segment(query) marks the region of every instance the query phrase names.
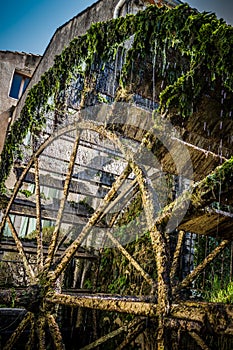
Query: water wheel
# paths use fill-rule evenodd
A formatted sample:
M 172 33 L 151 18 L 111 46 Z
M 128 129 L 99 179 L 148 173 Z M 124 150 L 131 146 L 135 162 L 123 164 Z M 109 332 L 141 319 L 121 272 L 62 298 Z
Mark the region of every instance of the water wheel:
M 193 276 L 178 284 L 175 278 L 180 259 L 182 243 L 185 235 L 184 231 L 177 232 L 178 238 L 172 261 L 170 261 L 170 250 L 169 233 L 178 227 L 188 209 L 189 200 L 176 212 L 171 209 L 166 217 L 159 214 L 170 198 L 171 189 L 168 185 L 166 176 L 152 151 L 153 145 L 157 139 L 165 145 L 169 154 L 174 156 L 177 150 L 172 148 L 164 135 L 168 125 L 161 130 L 161 124 L 157 131 L 150 124 L 140 127 L 134 110 L 134 123 L 131 118 L 116 120 L 114 112 L 104 117 L 104 122 L 95 114 L 95 120 L 89 116 L 84 118 L 78 113 L 74 118 L 74 123 L 59 129 L 46 137 L 32 140 L 34 150 L 29 158 L 26 153 L 23 164 L 15 165 L 16 183 L 5 208 L 0 229 L 8 236 L 3 241 L 9 244 L 9 234 L 14 238 L 14 250 L 19 254 L 26 277 L 26 287 L 1 290 L 1 300 L 23 308 L 27 311 L 22 320 L 7 342 L 4 349 L 13 349 L 26 329 L 28 338 L 25 348 L 30 349 L 44 349 L 52 345 L 56 349 L 64 349 L 62 331 L 57 320 L 57 304 L 73 308 L 79 307 L 116 312 L 134 315 L 134 318 L 86 346 L 82 349 L 92 349 L 121 334 L 126 334 L 124 340 L 118 345 L 118 349 L 123 349 L 147 327 L 149 318 L 154 319 L 156 342 L 155 348 L 163 349 L 166 344 L 165 337 L 166 329 L 186 329 L 201 347 L 206 347 L 198 332 L 202 330 L 205 311 L 194 311 L 199 306 L 186 304 L 179 308 L 177 302 L 180 290 L 192 282 Z M 123 295 L 90 293 L 84 289 L 71 291 L 63 288 L 62 282 L 72 259 L 94 259 L 106 247 L 116 247 L 147 284 L 148 295 Z M 151 274 L 126 250 L 125 245 L 148 232 L 156 274 Z M 130 211 L 133 223 L 130 231 L 119 234 L 119 229 Z M 182 146 L 183 157 L 179 165 L 175 159 L 178 174 L 189 160 L 185 147 Z M 27 228 L 34 228 L 29 247 L 25 238 L 29 232 L 22 234 L 21 228 L 27 219 Z M 49 239 L 43 238 L 43 229 L 49 221 L 51 229 Z M 218 253 L 230 242 L 225 240 L 220 247 Z M 143 112 L 147 118 L 148 112 L 140 110 L 140 117 Z M 135 202 L 139 203 L 135 209 Z M 28 258 L 33 255 L 33 259 Z

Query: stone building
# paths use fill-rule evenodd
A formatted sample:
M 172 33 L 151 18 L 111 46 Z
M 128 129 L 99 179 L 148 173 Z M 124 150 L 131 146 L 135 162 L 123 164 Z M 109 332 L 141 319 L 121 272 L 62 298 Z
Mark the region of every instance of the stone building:
M 40 60 L 41 56 L 37 55 L 20 52 L 0 51 L 0 68 L 1 80 L 0 103 L 0 126 L 1 130 L 0 145 L 0 152 L 1 152 L 5 138 L 4 137 L 5 134 L 12 117 L 13 111 L 19 100 L 26 89 L 31 78 Z
M 129 14 L 134 14 L 141 10 L 145 9 L 147 5 L 158 3 L 159 7 L 165 4 L 165 6 L 172 7 L 181 3 L 177 0 L 166 1 L 142 0 L 113 0 L 106 6 L 105 0 L 100 0 L 76 16 L 56 30 L 51 40 L 42 57 L 30 54 L 18 53 L 2 53 L 2 63 L 6 77 L 4 80 L 9 81 L 9 87 L 12 81 L 12 74 L 14 74 L 14 78 L 18 79 L 20 83 L 16 86 L 17 92 L 14 92 L 14 97 L 10 96 L 12 93 L 6 85 L 7 90 L 2 90 L 2 94 L 0 97 L 0 105 L 4 111 L 1 121 L 4 125 L 1 136 L 3 146 L 5 138 L 4 135 L 8 129 L 10 124 L 19 118 L 28 93 L 33 86 L 38 83 L 45 72 L 54 65 L 55 60 L 70 43 L 73 39 L 81 36 L 86 33 L 93 23 L 106 21 L 115 18 Z M 115 68 L 110 65 L 110 70 L 104 73 L 105 86 L 102 90 L 111 90 L 115 93 L 113 70 Z M 50 157 L 58 152 L 61 156 L 62 152 L 69 154 L 69 143 L 63 141 L 63 145 L 56 145 L 50 153 Z M 93 162 L 93 158 L 96 166 L 97 159 L 103 165 L 103 156 L 98 158 L 98 153 L 92 150 L 90 155 L 86 156 L 89 167 Z M 35 222 L 31 225 L 26 225 L 20 218 L 16 226 L 22 230 L 25 236 L 25 227 L 27 226 L 29 231 L 35 227 Z M 110 185 L 111 181 L 110 167 L 106 166 L 106 173 L 101 173 L 101 179 L 105 179 L 105 183 Z M 44 196 L 56 198 L 59 194 L 54 190 L 43 188 Z M 15 181 L 15 176 L 12 171 L 7 181 L 7 187 L 12 188 Z M 86 171 L 85 176 L 92 181 L 97 181 L 94 174 L 89 175 Z M 91 187 L 89 191 L 94 191 L 95 194 L 98 191 L 103 192 L 105 190 Z M 32 192 L 32 187 L 30 183 L 24 189 Z M 94 207 L 98 206 L 98 200 Z M 7 60 L 4 65 L 4 58 Z M 28 147 L 25 143 L 23 147 Z M 58 163 L 57 167 L 61 166 Z
M 232 307 L 209 303 L 199 304 L 199 298 L 204 284 L 214 285 L 206 276 L 232 277 L 233 244 L 228 250 L 227 254 L 214 265 L 213 261 L 231 241 L 232 216 L 231 212 L 233 184 L 232 161 L 227 161 L 232 152 L 232 103 L 233 87 L 229 78 L 230 62 L 209 53 L 208 45 L 203 45 L 203 31 L 214 30 L 216 37 L 211 46 L 222 47 L 222 32 L 229 29 L 212 15 L 204 15 L 184 4 L 170 11 L 159 5 L 176 6 L 180 1 L 156 1 L 157 6 L 150 6 L 140 13 L 136 12 L 155 1 L 112 1 L 108 6 L 101 0 L 57 30 L 43 56 L 25 92 L 19 101 L 13 113 L 14 122 L 8 134 L 2 154 L 1 187 L 13 164 L 13 170 L 1 198 L 3 217 L 0 228 L 6 233 L 5 247 L 19 251 L 26 277 L 23 293 L 17 289 L 16 304 L 32 312 L 24 318 L 23 325 L 31 324 L 30 341 L 36 332 L 41 349 L 46 340 L 62 350 L 62 335 L 67 347 L 91 348 L 111 342 L 109 349 L 169 349 L 208 348 L 217 341 L 222 344 L 224 332 L 232 336 Z M 51 304 L 65 305 L 65 315 L 60 333 Z M 10 340 L 16 341 L 17 334 L 24 331 L 21 324 Z M 48 241 L 42 239 L 44 228 L 50 229 Z M 195 233 L 198 237 L 198 252 L 193 245 Z M 31 254 L 37 255 L 33 262 L 26 256 Z M 51 338 L 45 339 L 44 330 L 49 331 Z M 31 246 L 23 238 L 28 235 Z M 232 48 L 225 42 L 229 53 Z M 200 60 L 199 52 L 206 59 Z M 120 17 L 128 13 L 136 15 Z M 189 184 L 195 182 L 190 191 Z M 10 241 L 12 235 L 16 243 Z
M 39 81 L 41 76 L 54 64 L 54 58 L 61 53 L 64 48 L 68 46 L 71 40 L 84 34 L 93 23 L 102 21 L 106 21 L 115 17 L 124 16 L 130 13 L 135 13 L 140 10 L 142 10 L 149 4 L 158 4 L 172 7 L 181 4 L 179 0 L 124 0 L 111 0 L 106 7 L 106 0 L 100 0 L 77 15 L 57 29 L 50 41 L 42 57 L 31 54 L 19 53 L 1 52 L 0 60 L 4 75 L 8 74 L 4 80 L 9 81 L 9 85 L 5 84 L 7 91 L 2 90 L 0 97 L 0 113 L 4 112 L 13 105 L 18 105 L 13 115 L 13 119 L 17 118 L 19 115 L 26 98 L 27 92 L 31 87 Z M 9 72 L 9 65 L 12 61 L 12 68 L 21 75 L 30 78 L 30 81 L 27 81 L 26 92 L 23 96 L 17 96 L 18 98 L 11 104 L 12 98 L 9 99 L 9 88 L 12 77 L 12 72 Z M 5 60 L 8 64 L 4 63 Z

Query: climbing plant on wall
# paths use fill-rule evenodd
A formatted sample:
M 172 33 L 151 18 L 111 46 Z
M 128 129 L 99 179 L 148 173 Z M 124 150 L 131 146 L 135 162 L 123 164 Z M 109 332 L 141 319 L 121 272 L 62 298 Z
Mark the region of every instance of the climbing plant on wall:
M 206 348 L 198 335 L 207 325 L 218 331 L 220 323 L 226 328 L 227 308 L 221 307 L 219 320 L 214 320 L 212 309 L 198 303 L 186 304 L 180 298 L 180 293 L 188 288 L 199 274 L 230 242 L 226 239 L 203 261 L 186 277 L 180 282 L 176 276 L 185 232 L 179 231 L 175 252 L 171 254 L 169 236 L 165 228 L 174 212 L 179 212 L 186 201 L 190 202 L 186 214 L 192 218 L 214 202 L 221 191 L 232 190 L 233 168 L 233 159 L 228 160 L 209 175 L 193 185 L 191 191 L 185 191 L 175 202 L 172 195 L 167 206 L 159 210 L 158 217 L 154 218 L 155 206 L 150 191 L 153 187 L 141 168 L 134 160 L 132 153 L 125 145 L 130 137 L 124 129 L 120 136 L 106 119 L 101 123 L 80 118 L 76 124 L 71 123 L 82 114 L 72 112 L 72 108 L 79 111 L 92 105 L 122 101 L 132 102 L 135 94 L 153 102 L 150 106 L 157 105 L 164 118 L 177 118 L 184 123 L 197 112 L 204 97 L 224 98 L 225 102 L 222 108 L 222 117 L 229 118 L 232 110 L 232 66 L 232 29 L 213 14 L 201 14 L 184 4 L 172 10 L 150 6 L 143 12 L 103 23 L 95 23 L 84 36 L 74 39 L 55 60 L 54 65 L 28 93 L 21 115 L 12 126 L 3 151 L 0 172 L 1 187 L 4 191 L 4 181 L 14 160 L 24 156 L 20 145 L 29 131 L 34 136 L 33 155 L 23 173 L 25 179 L 26 171 L 34 173 L 36 188 L 37 231 L 37 259 L 39 273 L 35 275 L 28 261 L 9 215 L 23 178 L 18 181 L 5 211 L 1 227 L 7 222 L 20 252 L 31 284 L 27 291 L 1 294 L 3 302 L 13 300 L 13 304 L 25 307 L 30 313 L 12 336 L 11 347 L 28 323 L 32 324 L 30 339 L 37 331 L 41 349 L 46 339 L 45 330 L 48 326 L 56 348 L 63 349 L 59 327 L 53 315 L 53 304 L 58 305 L 88 307 L 105 311 L 121 312 L 155 318 L 157 348 L 164 349 L 166 335 L 164 330 L 179 329 L 190 334 L 202 348 Z M 72 178 L 82 131 L 88 130 L 100 134 L 100 139 L 108 138 L 116 143 L 124 154 L 127 165 L 124 171 L 115 180 L 96 211 L 86 205 L 86 224 L 60 258 L 54 259 L 60 244 L 58 240 L 64 210 L 72 189 Z M 47 145 L 60 136 L 62 141 L 69 128 L 77 132 L 65 179 L 61 180 L 63 192 L 51 241 L 49 245 L 47 258 L 43 261 L 43 243 L 40 235 L 42 214 L 41 205 L 39 157 Z M 82 242 L 95 224 L 99 223 L 102 230 L 111 217 L 110 228 L 115 228 L 115 236 L 107 229 L 108 238 L 123 256 L 112 250 L 104 251 L 99 266 L 99 273 L 93 285 L 91 278 L 91 269 L 87 268 L 85 287 L 90 288 L 94 285 L 101 292 L 104 284 L 104 292 L 118 293 L 122 296 L 73 296 L 55 291 L 55 283 L 71 262 Z M 141 197 L 126 203 L 126 209 L 121 211 L 121 216 L 110 215 L 106 210 L 117 198 L 120 202 L 127 190 L 120 197 L 116 194 L 133 171 L 135 176 L 130 185 Z M 143 238 L 136 237 L 134 242 L 124 247 L 118 241 L 127 229 L 129 234 L 135 234 L 138 215 L 145 208 L 145 228 Z M 102 80 L 112 75 L 115 79 L 111 94 L 103 93 L 100 87 Z M 141 134 L 138 141 L 142 141 L 141 146 L 152 151 L 155 143 L 151 134 Z M 149 298 L 127 298 L 128 293 L 151 294 Z M 77 210 L 81 203 L 74 202 L 72 208 Z M 96 282 L 99 275 L 102 282 L 101 286 Z M 121 61 L 116 61 L 120 53 Z M 227 96 L 222 97 L 222 89 Z M 65 123 L 67 130 L 62 131 Z M 205 149 L 201 151 L 206 155 Z
M 123 94 L 119 93 L 122 89 L 130 95 L 134 90 L 144 94 L 143 85 L 146 79 L 149 85 L 148 96 L 159 101 L 160 110 L 180 114 L 184 117 L 188 116 L 197 108 L 201 95 L 210 93 L 220 85 L 225 87 L 226 91 L 232 92 L 233 84 L 231 64 L 233 56 L 233 28 L 211 13 L 200 13 L 186 4 L 182 4 L 173 9 L 161 8 L 150 6 L 144 11 L 139 12 L 135 15 L 130 15 L 102 23 L 96 23 L 92 25 L 86 34 L 71 41 L 70 45 L 55 59 L 54 64 L 29 91 L 23 108 L 20 115 L 12 126 L 6 141 L 2 154 L 0 175 L 1 191 L 4 191 L 4 182 L 9 173 L 14 158 L 19 156 L 20 152 L 19 146 L 28 132 L 38 132 L 46 122 L 46 112 L 57 104 L 61 108 L 61 96 L 73 77 L 83 80 L 91 75 L 96 62 L 102 62 L 104 68 L 104 63 L 113 60 L 119 47 L 123 46 L 124 42 L 131 37 L 133 41 L 130 47 L 126 50 L 122 73 L 119 79 L 119 88 L 117 98 L 122 98 Z M 225 105 L 224 115 L 228 117 L 233 107 L 229 97 Z M 140 66 L 137 62 L 141 62 Z

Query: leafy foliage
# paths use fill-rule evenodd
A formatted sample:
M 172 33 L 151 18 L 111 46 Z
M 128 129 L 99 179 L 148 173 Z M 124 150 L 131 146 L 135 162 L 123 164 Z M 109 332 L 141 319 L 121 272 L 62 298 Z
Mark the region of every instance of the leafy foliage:
M 221 302 L 219 303 L 233 304 L 233 283 L 232 281 L 228 283 L 224 283 L 224 286 L 216 275 L 214 278 L 212 289 L 205 293 L 205 298 L 207 301 L 216 303 Z
M 149 98 L 159 100 L 161 112 L 168 111 L 177 113 L 185 117 L 190 115 L 197 107 L 203 94 L 210 94 L 221 85 L 229 92 L 233 91 L 232 67 L 233 57 L 233 28 L 229 26 L 222 20 L 218 20 L 214 14 L 197 12 L 185 3 L 173 9 L 161 8 L 150 6 L 144 11 L 139 12 L 135 15 L 130 15 L 113 20 L 93 24 L 86 34 L 71 41 L 69 46 L 56 58 L 54 64 L 29 91 L 20 116 L 13 125 L 7 137 L 2 154 L 0 170 L 0 190 L 4 193 L 4 184 L 15 158 L 20 157 L 20 145 L 28 132 L 36 134 L 42 129 L 46 121 L 46 113 L 55 108 L 61 111 L 65 110 L 65 91 L 74 77 L 83 82 L 83 93 L 85 101 L 85 86 L 94 76 L 93 70 L 104 68 L 104 63 L 114 60 L 117 51 L 120 47 L 126 54 L 118 84 L 120 90 L 125 91 L 129 95 L 136 91 L 140 91 L 142 85 L 149 84 Z M 125 49 L 124 44 L 130 37 L 134 39 L 130 48 Z M 225 112 L 226 116 L 231 112 L 232 102 Z M 152 80 L 157 82 L 152 88 Z M 84 106 L 80 101 L 80 107 Z

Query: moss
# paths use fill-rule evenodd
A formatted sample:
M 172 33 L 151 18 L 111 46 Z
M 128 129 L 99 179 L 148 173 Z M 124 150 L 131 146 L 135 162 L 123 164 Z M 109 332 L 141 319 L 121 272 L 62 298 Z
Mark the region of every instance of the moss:
M 4 193 L 4 183 L 9 173 L 14 160 L 21 157 L 20 145 L 28 132 L 37 133 L 43 128 L 46 120 L 46 113 L 50 110 L 65 110 L 65 92 L 74 77 L 84 81 L 86 76 L 90 76 L 100 63 L 113 61 L 119 47 L 123 47 L 125 41 L 134 34 L 134 40 L 131 48 L 127 52 L 119 81 L 118 97 L 128 100 L 132 93 L 140 90 L 143 85 L 149 84 L 151 98 L 156 98 L 160 103 L 160 111 L 172 111 L 185 117 L 190 115 L 200 102 L 200 97 L 216 88 L 220 81 L 227 91 L 233 92 L 233 73 L 232 69 L 233 53 L 233 28 L 229 26 L 222 20 L 218 20 L 214 14 L 205 13 L 199 13 L 185 3 L 173 9 L 161 8 L 150 6 L 144 11 L 139 12 L 135 15 L 129 15 L 113 20 L 93 24 L 86 34 L 71 41 L 70 45 L 55 59 L 54 66 L 50 68 L 32 88 L 29 92 L 19 118 L 13 125 L 6 140 L 2 154 L 0 170 L 0 190 Z M 152 70 L 156 84 L 156 91 L 153 91 L 152 82 L 148 82 L 148 72 L 152 81 Z M 227 116 L 229 111 L 224 111 Z
M 216 276 L 215 276 L 212 284 L 211 289 L 203 293 L 204 295 L 204 299 L 209 302 L 220 303 L 233 304 L 233 282 L 228 282 L 222 283 L 220 279 Z
M 28 198 L 34 194 L 30 191 L 28 190 L 20 190 L 19 192 L 25 195 L 26 198 Z
M 145 295 L 150 294 L 151 288 L 139 272 L 135 270 L 135 269 L 124 255 L 120 254 L 118 248 L 106 248 L 101 252 L 100 265 L 100 269 L 98 281 L 98 292 L 105 293 L 109 293 L 125 295 Z M 157 277 L 157 273 L 154 261 L 154 254 L 149 233 L 146 233 L 133 241 L 127 244 L 125 248 L 134 259 L 139 263 L 142 268 L 150 274 L 150 276 L 156 280 Z M 127 229 L 121 226 L 121 232 L 123 236 L 128 233 Z

